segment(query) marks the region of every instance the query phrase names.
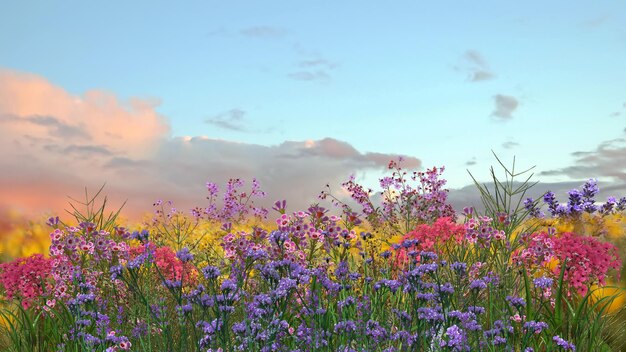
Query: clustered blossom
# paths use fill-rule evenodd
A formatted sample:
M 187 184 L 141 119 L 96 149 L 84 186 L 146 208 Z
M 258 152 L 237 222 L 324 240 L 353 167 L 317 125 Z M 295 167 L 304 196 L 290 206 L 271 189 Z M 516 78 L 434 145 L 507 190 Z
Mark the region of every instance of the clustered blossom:
M 453 239 L 457 244 L 461 242 L 466 233 L 466 226 L 454 223 L 452 219 L 448 217 L 443 217 L 438 219 L 433 224 L 423 224 L 419 225 L 413 230 L 404 235 L 401 242 L 402 246 L 398 248 L 397 252 L 398 264 L 403 265 L 408 261 L 408 254 L 411 250 L 422 251 L 432 251 L 437 247 L 446 244 L 449 240 Z
M 543 233 L 534 233 L 526 237 L 524 246 L 513 254 L 514 260 L 519 263 L 528 267 L 539 266 L 546 266 L 553 260 L 557 260 L 559 264 L 553 268 L 553 274 L 558 277 L 563 266 L 565 264 L 564 280 L 581 295 L 585 295 L 590 285 L 597 283 L 601 285 L 605 284 L 608 273 L 611 269 L 618 271 L 622 264 L 618 254 L 617 246 L 607 242 L 601 242 L 598 238 L 583 236 L 568 232 L 555 236 Z M 541 278 L 534 281 L 536 287 L 549 290 L 553 282 L 551 278 Z
M 581 236 L 571 233 L 565 233 L 554 241 L 553 249 L 556 257 L 561 264 L 554 268 L 554 272 L 557 276 L 564 264 L 566 268 L 564 275 L 564 280 L 570 284 L 580 295 L 585 295 L 588 290 L 588 286 L 596 283 L 601 285 L 605 284 L 609 270 L 613 269 L 618 272 L 622 264 L 618 254 L 618 250 L 616 246 L 607 242 L 601 242 L 597 239 L 592 237 Z
M 44 291 L 48 291 L 52 288 L 49 279 L 51 271 L 51 260 L 45 258 L 40 253 L 27 258 L 20 258 L 12 262 L 0 264 L 0 282 L 4 288 L 4 293 L 7 299 L 16 299 L 20 300 L 23 308 L 27 309 L 37 302 L 44 295 Z

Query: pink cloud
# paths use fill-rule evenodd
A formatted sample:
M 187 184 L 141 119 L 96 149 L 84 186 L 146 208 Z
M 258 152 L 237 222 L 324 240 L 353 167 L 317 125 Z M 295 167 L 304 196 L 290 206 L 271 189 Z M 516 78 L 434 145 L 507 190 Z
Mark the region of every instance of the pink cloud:
M 0 147 L 3 151 L 0 158 L 0 208 L 14 207 L 30 213 L 45 211 L 63 214 L 63 209 L 68 207 L 68 195 L 81 200 L 86 186 L 93 193 L 106 183 L 105 191 L 114 207 L 126 200 L 125 215 L 135 217 L 149 210 L 155 198 L 174 200 L 180 210 L 203 205 L 206 196 L 204 186 L 207 180 L 223 184 L 230 178 L 250 179 L 257 177 L 268 194 L 267 204 L 279 199 L 288 199 L 291 209 L 305 208 L 314 201 L 326 183 L 338 186 L 355 172 L 382 170 L 395 155 L 372 152 L 362 153 L 346 142 L 330 138 L 314 141 L 289 141 L 271 146 L 231 142 L 209 137 L 171 137 L 167 119 L 157 112 L 158 101 L 135 98 L 121 100 L 109 92 L 94 90 L 76 96 L 39 76 L 0 69 Z M 407 167 L 421 167 L 421 161 L 413 157 L 405 157 Z
M 141 155 L 152 150 L 161 139 L 169 135 L 169 127 L 166 120 L 155 111 L 156 101 L 133 98 L 126 102 L 119 101 L 114 95 L 106 91 L 94 90 L 86 92 L 81 96 L 73 96 L 61 88 L 38 76 L 4 70 L 0 70 L 0 112 L 4 115 L 22 120 L 9 126 L 13 135 L 26 135 L 37 138 L 48 136 L 49 126 L 27 122 L 35 117 L 55 118 L 57 125 L 68 130 L 82 131 L 84 135 L 73 134 L 72 139 L 88 138 L 91 145 L 101 145 L 113 150 L 120 150 L 131 155 Z

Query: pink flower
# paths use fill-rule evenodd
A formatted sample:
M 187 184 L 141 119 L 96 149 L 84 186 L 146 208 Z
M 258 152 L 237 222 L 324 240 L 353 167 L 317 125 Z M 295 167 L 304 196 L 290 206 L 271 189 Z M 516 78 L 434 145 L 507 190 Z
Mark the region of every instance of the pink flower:
M 0 282 L 4 288 L 7 299 L 20 299 L 24 310 L 32 306 L 35 300 L 42 296 L 44 292 L 51 289 L 51 285 L 49 281 L 50 274 L 52 267 L 50 259 L 46 259 L 40 254 L 36 254 L 26 258 L 18 258 L 11 262 L 0 264 Z
M 564 262 L 567 267 L 564 273 L 564 280 L 572 286 L 581 295 L 586 295 L 589 285 L 594 284 L 604 285 L 610 269 L 618 271 L 621 267 L 621 261 L 619 257 L 617 247 L 610 243 L 604 243 L 593 237 L 581 236 L 571 233 L 564 233 L 561 237 L 555 238 L 553 248 L 556 258 L 559 259 L 560 264 L 553 269 L 554 275 L 559 275 Z
M 465 236 L 466 231 L 464 225 L 456 224 L 448 217 L 443 217 L 436 220 L 432 225 L 426 224 L 419 225 L 412 231 L 403 236 L 402 241 L 414 239 L 419 241 L 417 245 L 412 249 L 419 251 L 432 251 L 436 246 L 444 244 L 453 238 L 459 244 Z M 404 248 L 399 248 L 397 256 L 400 265 L 408 262 L 407 252 L 408 250 Z

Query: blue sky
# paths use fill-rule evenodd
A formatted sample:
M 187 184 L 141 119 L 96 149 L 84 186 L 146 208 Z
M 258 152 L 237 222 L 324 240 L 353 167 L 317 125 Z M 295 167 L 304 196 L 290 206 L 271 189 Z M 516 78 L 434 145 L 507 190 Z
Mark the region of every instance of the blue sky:
M 71 1 L 41 2 L 4 2 L 0 8 L 0 68 L 13 72 L 34 74 L 77 98 L 91 90 L 106 91 L 123 101 L 137 97 L 147 101 L 169 125 L 169 137 L 196 136 L 262 146 L 276 146 L 284 142 L 331 139 L 347 143 L 362 153 L 404 154 L 421 160 L 423 166 L 446 165 L 449 184 L 455 188 L 469 184 L 466 168 L 481 176 L 493 162 L 491 148 L 508 161 L 515 155 L 523 166 L 536 165 L 543 181 L 565 181 L 596 177 L 623 183 L 624 149 L 609 141 L 623 142 L 626 124 L 626 3 L 615 1 L 598 2 L 532 1 L 423 2 L 405 1 L 386 3 L 356 1 L 298 2 L 291 1 L 227 2 L 203 1 L 174 6 L 172 2 L 144 1 L 100 3 Z M 617 169 L 610 169 L 602 145 L 619 154 Z M 598 172 L 582 177 L 582 170 Z M 590 163 L 584 156 L 597 158 Z

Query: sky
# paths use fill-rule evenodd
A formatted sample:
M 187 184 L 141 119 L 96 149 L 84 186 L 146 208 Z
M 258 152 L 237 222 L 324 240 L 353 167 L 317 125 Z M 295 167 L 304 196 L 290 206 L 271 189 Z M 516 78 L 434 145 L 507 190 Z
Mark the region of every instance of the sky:
M 467 169 L 480 180 L 486 180 L 489 166 L 496 164 L 492 150 L 507 163 L 515 156 L 519 167 L 535 166 L 536 179 L 554 188 L 575 185 L 593 176 L 610 189 L 626 191 L 626 3 L 619 1 L 592 2 L 398 1 L 387 3 L 356 1 L 274 1 L 184 2 L 135 1 L 81 2 L 0 2 L 0 203 L 0 208 L 15 207 L 24 211 L 59 210 L 67 205 L 67 195 L 80 196 L 85 188 L 96 189 L 106 182 L 105 191 L 117 200 L 129 199 L 128 211 L 149 210 L 154 199 L 169 198 L 186 205 L 203 203 L 205 181 L 225 182 L 229 177 L 258 178 L 272 200 L 286 198 L 303 207 L 329 182 L 340 193 L 340 184 L 351 174 L 373 186 L 389 160 L 403 154 L 409 169 L 446 165 L 444 176 L 460 200 L 471 181 Z

